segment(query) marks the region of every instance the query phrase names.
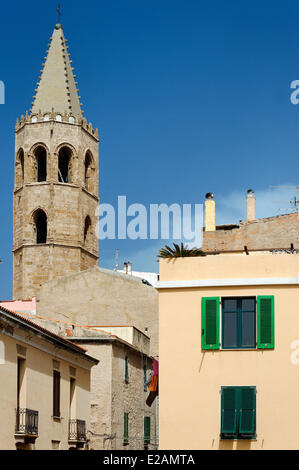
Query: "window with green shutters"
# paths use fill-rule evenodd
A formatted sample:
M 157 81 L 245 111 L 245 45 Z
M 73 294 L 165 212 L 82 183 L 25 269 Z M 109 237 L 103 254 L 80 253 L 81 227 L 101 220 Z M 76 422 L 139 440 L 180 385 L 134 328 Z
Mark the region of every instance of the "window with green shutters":
M 202 349 L 219 349 L 220 346 L 219 337 L 220 307 L 220 297 L 209 297 L 207 298 L 202 298 Z
M 256 387 L 252 386 L 232 387 L 221 387 L 221 439 L 256 439 Z
M 273 349 L 275 336 L 274 325 L 274 296 L 259 296 L 255 297 L 215 297 L 202 297 L 202 329 L 201 333 L 203 350 L 213 350 L 224 349 Z M 221 316 L 220 313 L 220 305 L 221 307 Z
M 274 296 L 258 296 L 257 299 L 257 347 L 261 349 L 269 349 L 274 348 Z
M 150 444 L 151 434 L 151 421 L 150 417 L 144 417 L 144 445 L 148 445 Z
M 126 445 L 130 444 L 129 443 L 129 413 L 124 413 L 124 440 L 123 444 Z

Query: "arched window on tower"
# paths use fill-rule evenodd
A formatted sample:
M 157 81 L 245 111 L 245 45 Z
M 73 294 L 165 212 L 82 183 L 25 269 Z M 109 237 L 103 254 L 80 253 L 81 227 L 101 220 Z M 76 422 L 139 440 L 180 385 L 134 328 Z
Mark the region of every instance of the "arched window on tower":
M 38 209 L 35 213 L 33 217 L 34 226 L 36 238 L 36 243 L 38 244 L 42 244 L 47 243 L 47 217 L 44 211 L 40 209 Z
M 36 181 L 38 182 L 42 182 L 47 180 L 47 152 L 45 148 L 41 146 L 38 146 L 35 151 L 34 153 L 36 160 L 37 169 L 36 174 Z
M 58 181 L 64 183 L 70 183 L 71 181 L 71 160 L 72 154 L 71 150 L 67 147 L 63 147 L 59 150 L 58 161 Z
M 90 192 L 93 192 L 94 189 L 93 184 L 94 172 L 92 155 L 91 154 L 88 150 L 85 157 L 85 180 L 84 178 L 85 184 L 85 189 Z
M 16 187 L 20 187 L 23 186 L 24 182 L 24 153 L 23 149 L 20 149 L 17 156 L 16 163 Z
M 91 228 L 91 220 L 89 216 L 88 215 L 85 219 L 84 230 L 84 245 L 88 244 L 90 240 Z

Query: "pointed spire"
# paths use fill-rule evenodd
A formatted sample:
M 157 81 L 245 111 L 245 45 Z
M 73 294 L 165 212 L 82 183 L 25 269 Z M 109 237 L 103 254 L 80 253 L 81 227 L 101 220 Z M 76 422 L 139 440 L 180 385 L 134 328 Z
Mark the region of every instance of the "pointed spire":
M 53 107 L 56 113 L 64 114 L 66 112 L 78 118 L 82 118 L 81 106 L 77 90 L 70 58 L 68 52 L 68 48 L 61 24 L 57 24 L 55 27 L 43 68 L 34 99 L 31 114 L 37 114 L 40 110 L 43 114 L 49 112 Z

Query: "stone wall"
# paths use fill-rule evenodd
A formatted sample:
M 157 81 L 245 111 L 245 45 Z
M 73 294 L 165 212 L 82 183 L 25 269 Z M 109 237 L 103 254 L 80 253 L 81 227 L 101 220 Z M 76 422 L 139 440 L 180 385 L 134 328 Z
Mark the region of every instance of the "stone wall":
M 48 282 L 42 286 L 37 297 L 37 313 L 49 318 L 92 326 L 121 326 L 132 325 L 139 329 L 150 337 L 151 347 L 150 355 L 158 358 L 158 293 L 153 287 L 143 284 L 141 279 L 128 275 L 116 273 L 105 269 L 95 267 L 85 271 L 70 275 Z
M 36 294 L 43 283 L 57 277 L 87 269 L 97 264 L 98 254 L 98 240 L 96 233 L 98 198 L 98 139 L 91 130 L 78 123 L 56 122 L 54 116 L 48 121 L 42 122 L 42 116 L 40 122 L 31 122 L 29 117 L 16 129 L 15 158 L 14 223 L 13 251 L 14 255 L 14 299 L 29 298 Z M 69 181 L 65 183 L 58 180 L 58 170 L 59 150 L 64 147 L 70 150 Z M 37 210 L 42 210 L 47 216 L 47 242 L 42 246 L 37 244 L 36 235 L 35 215 Z M 47 172 L 46 181 L 37 182 L 38 148 L 43 148 L 46 153 L 47 163 Z M 85 179 L 85 158 L 88 153 L 91 162 L 88 174 L 88 183 Z M 85 218 L 90 216 L 91 226 L 86 237 L 84 236 Z
M 298 248 L 299 226 L 298 215 L 295 213 L 256 220 L 248 222 L 243 222 L 237 227 L 227 229 L 226 226 L 218 226 L 215 231 L 203 232 L 203 240 L 202 249 L 207 252 L 219 251 L 224 252 L 243 251 L 245 245 L 250 250 L 288 249 L 293 244 L 294 248 Z

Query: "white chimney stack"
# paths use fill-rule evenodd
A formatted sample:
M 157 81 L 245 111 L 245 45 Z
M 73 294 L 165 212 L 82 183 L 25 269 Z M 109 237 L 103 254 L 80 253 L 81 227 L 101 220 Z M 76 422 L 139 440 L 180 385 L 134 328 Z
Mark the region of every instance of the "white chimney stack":
M 255 202 L 256 200 L 254 191 L 251 189 L 250 188 L 247 192 L 246 203 L 246 219 L 247 221 L 251 221 L 255 220 L 256 217 L 255 212 Z
M 215 206 L 214 194 L 212 193 L 208 193 L 206 194 L 205 207 L 205 231 L 207 232 L 216 230 Z

